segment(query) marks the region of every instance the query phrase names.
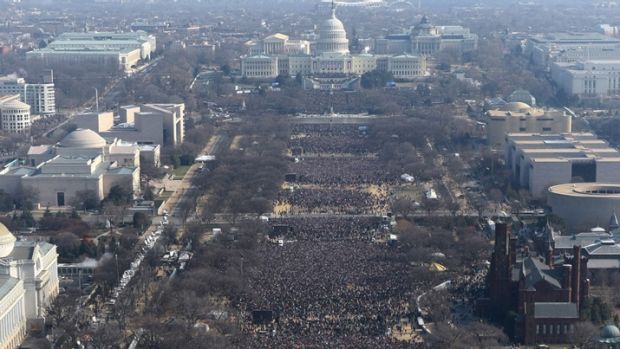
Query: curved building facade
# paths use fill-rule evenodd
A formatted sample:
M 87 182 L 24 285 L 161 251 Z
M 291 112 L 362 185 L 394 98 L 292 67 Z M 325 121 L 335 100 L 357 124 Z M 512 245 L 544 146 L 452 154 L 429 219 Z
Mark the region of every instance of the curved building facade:
M 2 129 L 14 133 L 20 133 L 29 132 L 31 125 L 31 121 L 30 106 L 18 100 L 14 100 L 7 102 L 0 105 L 1 125 Z
M 547 203 L 551 208 L 553 213 L 562 219 L 570 231 L 584 231 L 590 228 L 598 226 L 605 227 L 608 223 L 611 216 L 615 213 L 620 213 L 620 184 L 600 183 L 571 183 L 569 184 L 562 184 L 553 186 L 548 189 Z

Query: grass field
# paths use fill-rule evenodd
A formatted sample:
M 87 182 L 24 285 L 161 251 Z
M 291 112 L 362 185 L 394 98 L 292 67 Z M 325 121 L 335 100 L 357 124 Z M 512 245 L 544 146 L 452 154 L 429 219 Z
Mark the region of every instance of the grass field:
M 173 170 L 173 173 L 176 179 L 182 179 L 188 171 L 189 170 L 191 166 L 179 166 Z

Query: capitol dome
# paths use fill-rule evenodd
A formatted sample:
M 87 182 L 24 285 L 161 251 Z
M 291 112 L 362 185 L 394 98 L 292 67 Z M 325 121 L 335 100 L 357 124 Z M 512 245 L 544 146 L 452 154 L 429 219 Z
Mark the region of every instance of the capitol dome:
M 81 129 L 79 128 L 74 131 L 70 133 L 66 136 L 59 142 L 58 146 L 64 148 L 99 148 L 104 147 L 106 143 L 105 139 L 95 132 L 91 130 L 87 129 Z
M 620 337 L 620 331 L 616 326 L 612 325 L 608 325 L 602 328 L 601 332 L 600 337 L 607 339 L 615 338 Z
M 327 19 L 322 22 L 319 27 L 319 37 L 316 48 L 318 54 L 329 53 L 343 54 L 344 55 L 349 54 L 349 43 L 344 25 L 336 16 L 336 10 L 335 6 L 332 6 L 330 18 Z
M 4 224 L 0 223 L 0 258 L 6 257 L 11 254 L 12 250 L 13 250 L 16 239 L 14 235 L 12 234 Z

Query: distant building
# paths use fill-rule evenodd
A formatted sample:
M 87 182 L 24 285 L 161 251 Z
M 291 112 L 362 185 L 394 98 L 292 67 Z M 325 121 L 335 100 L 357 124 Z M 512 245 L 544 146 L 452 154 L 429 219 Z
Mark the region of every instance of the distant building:
M 278 33 L 266 37 L 263 39 L 257 41 L 253 40 L 245 43 L 246 48 L 250 56 L 259 55 L 294 55 L 301 54 L 310 55 L 310 42 L 306 40 L 291 40 L 287 35 Z
M 64 33 L 60 35 L 45 48 L 27 52 L 26 56 L 27 60 L 39 60 L 49 64 L 79 64 L 85 62 L 104 64 L 115 64 L 126 71 L 130 71 L 139 64 L 139 60 L 149 60 L 156 47 L 156 37 L 140 30 L 139 32 L 116 33 L 108 32 L 70 33 Z
M 75 117 L 74 122 L 78 127 L 94 131 L 106 138 L 118 138 L 124 141 L 137 143 L 143 145 L 175 146 L 182 143 L 184 139 L 184 119 L 185 107 L 183 103 L 178 104 L 150 104 L 123 106 L 119 108 L 119 124 L 114 124 L 114 116 L 112 112 L 92 113 L 79 114 Z
M 28 83 L 22 78 L 20 78 L 15 75 L 7 75 L 9 76 L 0 77 L 0 95 L 5 94 L 19 94 L 21 102 L 31 105 L 31 113 L 37 115 L 52 115 L 56 113 L 55 96 L 55 92 L 53 80 L 52 76 L 44 83 Z
M 549 68 L 553 62 L 562 63 L 573 63 L 590 60 L 616 60 L 620 59 L 620 39 L 607 36 L 599 33 L 589 32 L 577 33 L 579 32 L 570 32 L 566 33 L 554 33 L 536 34 L 528 37 L 523 54 L 530 59 L 536 65 L 542 68 Z
M 390 34 L 380 39 L 376 39 L 374 45 L 375 52 L 378 54 L 395 54 L 406 52 L 418 55 L 432 55 L 442 50 L 450 49 L 459 53 L 474 51 L 478 45 L 478 36 L 468 29 L 461 26 L 436 26 L 432 24 L 427 16 L 423 16 L 420 22 L 416 25 L 408 32 Z
M 609 36 L 618 36 L 620 33 L 620 28 L 616 25 L 604 24 L 600 24 L 596 26 L 595 26 L 594 30 L 599 33 Z
M 620 153 L 617 149 L 610 147 L 608 143 L 589 133 L 546 134 L 540 133 L 510 133 L 506 135 L 504 150 L 506 166 L 511 170 L 514 183 L 522 188 L 527 188 L 534 197 L 546 196 L 549 187 L 560 184 L 580 182 L 620 183 L 620 178 L 617 174 L 620 170 Z
M 258 55 L 246 57 L 242 58 L 241 70 L 243 76 L 250 79 L 273 79 L 279 75 L 278 57 L 274 56 Z
M 99 146 L 101 137 L 95 135 L 92 130 L 82 129 L 77 129 L 56 145 L 45 145 L 31 146 L 27 153 L 26 160 L 27 166 L 36 167 L 59 155 L 64 156 L 79 156 L 90 157 L 102 154 L 109 161 L 114 162 L 119 166 L 140 167 L 145 161 L 154 166 L 159 166 L 160 158 L 160 149 L 159 145 L 140 145 L 134 142 L 126 142 L 117 138 L 108 138 L 104 139 L 105 145 Z M 89 143 L 84 142 L 85 139 L 90 139 Z
M 30 131 L 32 122 L 30 112 L 31 108 L 29 104 L 24 103 L 19 100 L 19 95 L 12 96 L 0 96 L 0 126 L 4 131 L 12 133 L 27 133 Z
M 140 189 L 140 180 L 139 166 L 139 150 L 136 146 L 116 151 L 117 144 L 110 145 L 101 137 L 91 130 L 77 129 L 68 135 L 55 146 L 33 146 L 28 153 L 28 165 L 22 165 L 17 161 L 7 164 L 0 172 L 0 189 L 14 197 L 27 188 L 32 189 L 38 193 L 37 204 L 41 206 L 60 207 L 73 205 L 79 192 L 89 190 L 93 192 L 100 201 L 109 193 L 111 188 L 117 185 L 128 189 L 137 194 Z
M 528 133 L 570 133 L 572 130 L 572 116 L 565 111 L 553 109 L 535 108 L 523 102 L 511 102 L 494 109 L 489 110 L 485 113 L 487 124 L 487 142 L 491 147 L 500 148 L 504 145 L 506 134 L 523 132 Z M 511 97 L 515 98 L 514 93 Z
M 419 24 L 416 25 L 411 32 L 411 52 L 416 54 L 425 55 L 432 55 L 441 50 L 453 50 L 460 53 L 473 51 L 477 48 L 478 42 L 478 38 L 476 34 L 471 33 L 468 29 L 461 26 L 433 26 L 427 16 L 423 16 Z
M 620 50 L 614 60 L 589 60 L 570 63 L 559 62 L 551 64 L 551 78 L 557 85 L 561 89 L 569 96 L 577 96 L 581 98 L 616 98 L 620 97 Z
M 374 70 L 387 71 L 392 73 L 396 79 L 405 80 L 410 80 L 425 76 L 427 72 L 426 58 L 410 54 L 404 54 L 402 50 L 396 55 L 350 54 L 349 47 L 349 41 L 344 25 L 336 16 L 336 11 L 334 7 L 329 18 L 323 20 L 319 26 L 319 32 L 314 51 L 311 52 L 309 43 L 303 40 L 291 41 L 286 35 L 276 34 L 268 37 L 259 42 L 253 42 L 247 43 L 249 54 L 241 59 L 242 76 L 253 79 L 271 80 L 280 75 L 296 76 L 300 75 L 308 79 L 304 85 L 308 88 L 330 89 L 350 87 L 356 85 L 349 82 L 355 79 L 350 76 L 358 76 Z M 326 81 L 330 80 L 338 80 L 331 83 Z
M 143 31 L 151 33 L 158 33 L 166 31 L 170 28 L 170 23 L 163 21 L 154 21 L 142 20 L 138 20 L 131 23 L 130 27 L 132 31 Z
M 587 257 L 581 255 L 581 248 L 574 245 L 572 256 L 566 256 L 562 265 L 554 265 L 550 257 L 544 258 L 531 254 L 527 248 L 518 249 L 516 237 L 512 235 L 510 227 L 503 223 L 497 223 L 495 230 L 495 245 L 488 277 L 488 288 L 489 292 L 488 309 L 497 313 L 502 319 L 511 313 L 516 315 L 511 319 L 514 324 L 515 340 L 528 345 L 539 343 L 564 343 L 569 335 L 575 331 L 574 325 L 580 321 L 580 306 L 589 296 L 589 287 Z

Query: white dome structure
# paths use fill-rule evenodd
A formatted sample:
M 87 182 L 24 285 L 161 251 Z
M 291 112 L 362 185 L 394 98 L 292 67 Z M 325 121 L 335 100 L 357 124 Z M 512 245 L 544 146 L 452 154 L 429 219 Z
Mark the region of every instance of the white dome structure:
M 335 5 L 332 5 L 331 16 L 320 24 L 319 31 L 319 38 L 316 46 L 317 54 L 338 54 L 345 55 L 349 54 L 349 41 L 343 24 L 336 16 L 336 9 Z
M 7 257 L 13 251 L 16 240 L 15 236 L 12 234 L 4 224 L 0 223 L 0 258 Z
M 95 132 L 91 130 L 78 128 L 66 136 L 59 142 L 58 146 L 62 148 L 100 148 L 105 147 L 106 143 L 105 139 Z

